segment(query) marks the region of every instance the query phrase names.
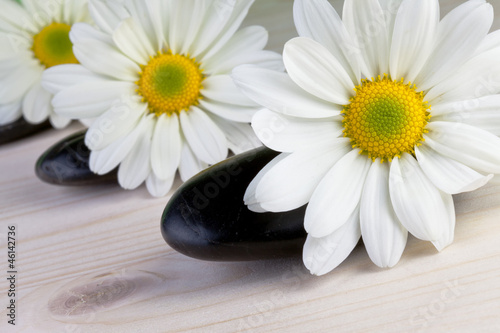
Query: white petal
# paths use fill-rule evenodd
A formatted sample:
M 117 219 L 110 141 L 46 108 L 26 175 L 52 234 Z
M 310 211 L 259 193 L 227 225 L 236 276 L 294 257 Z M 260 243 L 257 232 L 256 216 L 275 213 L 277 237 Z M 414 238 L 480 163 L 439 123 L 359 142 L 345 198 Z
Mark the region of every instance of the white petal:
M 2 1 L 2 9 L 0 12 L 0 29 L 9 33 L 21 31 L 25 31 L 31 34 L 35 34 L 39 29 L 36 25 L 30 12 L 25 9 L 25 6 L 19 4 L 12 1 Z
M 440 104 L 432 109 L 433 121 L 459 122 L 474 126 L 490 132 L 498 136 L 500 135 L 500 112 L 497 111 L 500 109 L 500 95 L 490 95 L 481 98 Z
M 195 155 L 189 146 L 189 144 L 183 140 L 183 145 L 181 153 L 181 159 L 179 167 L 179 173 L 181 177 L 182 181 L 186 181 L 204 169 L 208 166 L 208 164 L 199 160 Z
M 245 106 L 223 103 L 208 99 L 209 98 L 206 98 L 199 100 L 200 109 L 201 108 L 205 110 L 230 121 L 246 123 L 250 123 L 254 114 L 258 111 L 258 107 L 254 106 Z
M 421 168 L 434 185 L 442 191 L 449 194 L 454 194 L 471 191 L 475 190 L 485 185 L 494 175 L 485 176 L 468 167 L 463 164 L 440 154 L 424 144 L 420 147 L 415 147 L 415 154 Z
M 205 79 L 203 83 L 204 88 L 201 93 L 205 97 L 221 103 L 238 105 L 241 106 L 248 106 L 257 107 L 256 103 L 251 100 L 243 94 L 237 87 L 229 75 L 218 75 L 216 76 L 211 76 Z
M 280 55 L 269 51 L 261 51 L 267 43 L 268 37 L 267 31 L 262 26 L 250 26 L 239 30 L 228 42 L 222 49 L 211 57 L 203 59 L 203 65 L 205 72 L 211 75 L 227 74 L 235 67 L 242 64 L 249 63 L 265 65 L 264 56 L 270 61 L 280 61 L 283 68 Z M 262 54 L 258 51 L 266 52 Z
M 180 121 L 182 130 L 192 150 L 199 159 L 209 164 L 215 164 L 227 157 L 227 142 L 224 134 L 216 124 L 202 111 L 196 107 L 191 107 L 189 111 L 180 113 Z
M 323 237 L 328 235 L 343 225 L 358 205 L 360 200 L 363 187 L 367 173 L 372 162 L 368 157 L 359 154 L 359 149 L 354 149 L 337 162 L 330 170 L 321 181 L 315 190 L 311 198 L 305 214 L 304 226 L 307 232 L 314 237 Z
M 35 66 L 31 63 L 27 63 L 21 67 L 12 68 L 5 76 L 0 77 L 0 100 L 4 103 L 11 103 L 16 101 L 23 97 L 31 88 L 32 86 L 40 81 L 43 69 L 41 66 Z
M 167 17 L 167 15 L 164 15 L 165 11 L 168 11 L 168 8 L 171 4 L 162 0 L 156 0 L 154 1 L 148 1 L 144 3 L 148 6 L 149 18 L 150 24 L 155 33 L 156 39 L 156 45 L 159 51 L 166 43 L 167 45 L 166 37 L 165 37 L 168 30 L 168 22 L 171 17 Z
M 35 124 L 41 123 L 46 120 L 52 111 L 51 102 L 52 95 L 43 88 L 40 83 L 36 83 L 28 92 L 25 97 L 22 104 L 24 118 L 29 122 Z
M 71 42 L 75 45 L 80 43 L 87 42 L 98 41 L 108 45 L 109 46 L 114 47 L 114 43 L 111 35 L 99 30 L 95 27 L 87 23 L 75 23 L 72 27 L 69 35 Z
M 496 59 L 500 57 L 500 48 L 497 48 L 481 54 L 471 59 L 458 70 L 453 73 L 450 77 L 436 85 L 427 93 L 425 97 L 433 106 L 447 102 L 460 101 L 478 98 L 489 95 L 500 93 L 500 64 Z
M 263 26 L 249 26 L 241 29 L 235 33 L 223 48 L 210 58 L 204 57 L 204 63 L 210 63 L 210 61 L 218 61 L 215 59 L 219 57 L 232 58 L 237 53 L 249 53 L 264 49 L 268 40 L 268 32 Z
M 371 166 L 363 190 L 360 206 L 360 222 L 362 238 L 371 261 L 381 268 L 393 267 L 399 260 L 406 245 L 408 231 L 400 223 L 393 209 L 389 192 L 389 165 L 386 163 L 381 163 L 379 158 Z
M 154 126 L 154 115 L 146 116 L 139 126 L 141 127 L 137 141 L 129 153 L 121 163 L 118 172 L 118 183 L 125 189 L 135 189 L 143 182 L 144 182 L 151 172 L 150 160 L 151 138 Z
M 21 117 L 22 115 L 22 110 L 21 106 L 22 104 L 22 100 L 20 100 L 7 104 L 0 104 L 0 125 L 3 125 L 8 124 L 15 121 Z
M 63 0 L 64 2 L 61 11 L 62 21 L 71 24 L 76 23 L 74 22 L 90 21 L 92 20 L 88 8 L 88 0 Z
M 61 129 L 66 127 L 67 126 L 71 123 L 71 119 L 64 117 L 63 117 L 59 115 L 54 112 L 53 111 L 52 107 L 50 107 L 51 111 L 49 117 L 50 122 L 53 127 L 57 129 Z
M 165 180 L 159 179 L 152 171 L 146 180 L 146 185 L 149 192 L 152 196 L 157 197 L 163 197 L 167 195 L 172 187 L 175 177 L 175 173 Z
M 126 1 L 125 6 L 139 26 L 144 30 L 144 36 L 155 49 L 155 51 L 161 51 L 165 46 L 165 35 L 170 17 L 165 13 L 169 10 L 165 8 L 170 5 L 163 0 L 149 0 L 147 1 Z
M 357 207 L 348 219 L 345 224 L 329 235 L 321 238 L 315 238 L 310 235 L 307 236 L 303 251 L 303 262 L 312 274 L 317 275 L 323 275 L 334 269 L 343 262 L 356 246 L 359 241 L 361 235 L 359 219 L 359 207 Z
M 392 40 L 393 33 L 395 24 L 395 22 L 399 9 L 403 0 L 379 0 L 380 5 L 384 14 L 387 26 L 388 40 Z
M 198 33 L 203 20 L 203 17 L 207 10 L 208 2 L 202 1 L 196 4 L 194 0 L 187 0 L 183 1 L 170 1 L 169 6 L 167 23 L 168 25 L 167 34 L 168 44 L 173 53 L 189 53 L 193 56 L 193 52 L 189 52 L 189 46 L 192 45 Z
M 36 17 L 36 21 L 32 16 L 31 19 L 35 23 L 40 27 L 44 27 L 50 23 L 53 18 L 57 17 L 60 12 L 58 5 L 55 9 L 51 6 L 47 6 L 45 2 L 40 1 L 36 0 L 22 0 L 22 6 L 26 8 L 29 13 L 35 13 Z
M 365 64 L 363 73 L 367 78 L 376 77 L 384 73 L 388 73 L 388 64 L 389 54 L 387 24 L 386 23 L 384 13 L 378 1 L 366 0 L 346 0 L 343 9 L 343 21 L 350 35 L 357 39 L 354 45 L 359 45 Z
M 447 210 L 447 219 L 443 225 L 444 227 L 444 231 L 442 237 L 437 240 L 432 242 L 438 251 L 441 251 L 452 243 L 454 239 L 455 223 L 456 221 L 455 210 L 452 196 L 448 194 L 442 193 L 441 194 Z
M 6 76 L 10 75 L 13 71 L 25 69 L 27 63 L 33 65 L 33 59 L 29 59 L 32 55 L 28 55 L 27 52 L 24 52 L 16 50 L 9 51 L 3 50 L 0 54 L 0 73 L 2 76 L 0 80 L 4 81 Z M 7 47 L 11 47 L 9 42 L 5 42 L 1 44 L 7 44 Z M 39 65 L 33 68 L 41 68 L 41 64 L 37 64 Z
M 210 57 L 217 52 L 229 41 L 241 24 L 254 0 L 246 1 L 218 1 L 211 3 L 210 10 L 206 11 L 202 24 L 201 24 L 196 38 L 191 47 L 193 56 Z M 192 6 L 188 7 L 190 14 L 192 10 Z
M 136 62 L 145 65 L 149 62 L 151 56 L 154 56 L 156 51 L 149 41 L 149 40 L 142 27 L 132 18 L 127 18 L 119 24 L 119 25 L 113 33 L 113 39 L 118 48 L 126 55 Z
M 141 118 L 146 114 L 147 108 L 147 104 L 137 104 L 127 103 L 123 101 L 118 101 L 112 105 L 112 107 L 96 119 L 88 130 L 86 135 L 85 144 L 92 150 L 101 150 L 103 149 L 120 138 L 126 135 L 136 128 Z
M 498 47 L 500 47 L 500 30 L 496 30 L 488 34 L 476 50 L 474 56 L 487 52 L 494 49 Z
M 456 123 L 464 123 L 481 129 L 490 132 L 496 136 L 500 136 L 500 117 L 499 106 L 494 108 L 488 108 L 473 110 L 469 110 L 461 112 L 449 113 L 442 116 L 433 117 L 433 121 L 442 121 Z
M 45 70 L 42 76 L 42 86 L 48 91 L 53 94 L 55 94 L 66 88 L 79 84 L 87 82 L 99 82 L 108 81 L 104 77 L 90 71 L 81 65 L 69 64 L 65 65 L 54 66 Z
M 214 66 L 213 73 L 217 75 L 226 74 L 231 74 L 231 72 L 235 67 L 246 64 L 277 71 L 282 72 L 285 70 L 281 55 L 275 52 L 264 50 L 261 51 L 253 52 L 244 54 L 234 58 L 219 62 L 217 67 Z M 207 75 L 212 72 L 207 71 Z
M 158 179 L 166 180 L 172 178 L 175 174 L 180 163 L 182 143 L 179 124 L 179 120 L 177 114 L 173 114 L 170 116 L 164 115 L 158 117 L 154 132 L 152 141 L 151 162 L 152 168 L 155 174 Z
M 30 49 L 32 46 L 32 38 L 29 34 L 23 35 L 13 32 L 8 32 L 2 29 L 2 24 L 0 19 L 0 68 L 3 67 L 1 64 L 5 59 L 9 59 L 12 61 L 22 61 L 22 59 L 31 58 L 32 56 L 32 52 Z
M 255 192 L 255 198 L 261 207 L 267 211 L 276 212 L 280 212 L 292 210 L 304 205 L 310 200 L 313 193 L 320 182 L 337 161 L 350 151 L 349 141 L 345 139 L 338 139 L 334 145 L 318 147 L 312 147 L 295 152 L 291 154 L 278 163 L 261 178 Z
M 433 120 L 448 120 L 452 119 L 456 122 L 467 122 L 477 115 L 477 114 L 490 115 L 494 121 L 495 114 L 500 114 L 496 112 L 500 107 L 500 95 L 489 95 L 484 97 L 464 100 L 454 101 L 433 105 L 431 111 Z
M 409 0 L 405 0 L 399 8 L 395 21 L 390 57 L 390 74 L 393 79 L 398 80 L 405 77 L 405 82 L 413 82 L 415 78 L 427 60 L 433 49 L 434 45 L 434 41 L 440 17 L 439 0 L 421 0 L 417 1 Z
M 103 149 L 98 151 L 91 151 L 89 162 L 89 166 L 92 171 L 100 175 L 106 174 L 116 168 L 125 158 L 136 144 L 139 134 L 142 130 L 142 126 L 137 126 L 131 133 L 122 138 L 118 139 Z
M 257 137 L 251 127 L 249 123 L 239 123 L 228 121 L 215 115 L 212 119 L 219 127 L 223 131 L 225 135 L 227 140 L 228 148 L 235 154 L 239 154 L 252 149 L 262 146 L 262 144 Z
M 256 191 L 259 184 L 263 177 L 270 171 L 279 163 L 290 155 L 286 153 L 281 153 L 274 158 L 267 164 L 262 168 L 250 183 L 247 188 L 244 195 L 244 202 L 248 207 L 249 210 L 256 212 L 266 212 L 266 210 L 261 207 L 260 204 L 256 198 Z
M 121 21 L 122 20 L 130 15 L 123 6 L 123 4 L 119 1 L 107 0 L 109 1 L 97 0 L 89 0 L 89 10 L 94 21 L 99 27 L 102 30 L 109 34 L 111 34 Z
M 102 82 L 89 82 L 72 86 L 57 93 L 52 100 L 52 104 L 56 113 L 72 119 L 83 118 L 90 118 L 97 117 L 110 108 L 114 102 L 125 96 L 133 95 L 135 87 L 133 83 L 113 81 L 104 81 Z
M 255 114 L 252 120 L 252 126 L 259 139 L 268 147 L 274 150 L 284 152 L 291 152 L 317 145 L 328 144 L 337 138 L 342 135 L 343 128 L 341 122 L 337 119 L 306 119 L 286 116 L 266 109 L 264 109 Z
M 300 37 L 291 40 L 285 44 L 283 59 L 286 68 L 293 81 L 304 90 L 317 97 L 326 101 L 341 105 L 349 104 L 349 100 L 354 94 L 354 85 L 351 79 L 338 60 L 323 46 L 317 42 L 311 39 Z
M 74 45 L 73 50 L 76 57 L 82 65 L 93 72 L 111 77 L 120 80 L 134 82 L 138 80 L 141 69 L 138 64 L 133 61 L 110 45 L 97 40 L 86 40 L 78 43 Z
M 306 118 L 322 118 L 335 116 L 340 114 L 342 107 L 340 107 L 319 99 L 303 90 L 294 83 L 287 74 L 270 70 L 258 68 L 254 66 L 239 66 L 233 72 L 232 76 L 236 84 L 244 94 L 259 104 L 269 109 L 286 115 L 295 116 Z
M 442 198 L 441 193 L 424 174 L 414 157 L 404 152 L 403 157 L 393 159 L 390 171 L 389 188 L 392 204 L 398 218 L 402 225 L 411 233 L 416 237 L 424 240 L 433 241 L 440 239 L 444 232 L 444 227 L 445 223 L 448 219 L 446 206 Z
M 359 82 L 361 77 L 360 65 L 363 61 L 353 40 L 336 11 L 333 8 L 327 0 L 296 0 L 294 4 L 293 12 L 295 25 L 297 29 L 299 36 L 310 38 L 318 42 L 330 51 L 341 65 L 349 74 L 353 82 Z
M 430 122 L 426 127 L 429 131 L 428 135 L 424 135 L 425 143 L 442 155 L 449 157 L 472 168 L 481 172 L 490 173 L 500 173 L 500 138 L 488 132 L 472 126 L 460 123 L 438 122 Z
M 483 1 L 469 1 L 453 9 L 439 24 L 435 47 L 428 61 L 414 82 L 422 90 L 427 90 L 445 79 L 454 72 L 472 56 L 479 45 L 486 36 L 493 22 L 493 10 L 490 4 Z

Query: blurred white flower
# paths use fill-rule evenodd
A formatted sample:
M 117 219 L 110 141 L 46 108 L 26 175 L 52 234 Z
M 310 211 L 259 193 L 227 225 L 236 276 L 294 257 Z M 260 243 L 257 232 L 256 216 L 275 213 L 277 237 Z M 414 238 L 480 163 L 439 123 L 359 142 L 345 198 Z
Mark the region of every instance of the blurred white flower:
M 24 0 L 19 4 L 11 0 L 0 0 L 0 126 L 16 121 L 23 116 L 28 122 L 36 124 L 45 121 L 48 117 L 52 125 L 57 128 L 65 127 L 69 123 L 70 119 L 56 115 L 51 105 L 52 94 L 41 87 L 41 78 L 44 70 L 61 64 L 78 63 L 73 53 L 69 33 L 72 25 L 77 22 L 89 22 L 90 18 L 86 0 Z
M 280 54 L 264 50 L 269 35 L 263 27 L 255 26 L 238 29 L 253 1 L 189 0 L 141 0 L 109 1 L 91 0 L 88 7 L 99 30 L 87 24 L 76 24 L 70 34 L 75 54 L 81 65 L 66 65 L 49 70 L 43 75 L 44 87 L 55 94 L 53 104 L 56 114 L 74 119 L 96 118 L 86 135 L 86 145 L 91 149 L 90 168 L 98 174 L 107 173 L 119 165 L 118 180 L 124 189 L 134 189 L 145 181 L 149 192 L 154 196 L 163 196 L 170 190 L 177 168 L 184 181 L 206 167 L 225 159 L 229 149 L 236 153 L 260 145 L 249 124 L 259 106 L 240 92 L 229 75 L 234 67 L 243 64 L 252 64 L 275 70 L 284 70 Z

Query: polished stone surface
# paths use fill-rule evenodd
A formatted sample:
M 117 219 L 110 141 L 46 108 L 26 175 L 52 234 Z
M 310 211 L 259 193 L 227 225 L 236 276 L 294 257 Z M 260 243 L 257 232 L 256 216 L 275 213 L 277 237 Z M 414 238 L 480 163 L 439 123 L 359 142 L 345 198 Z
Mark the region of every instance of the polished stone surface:
M 300 256 L 306 235 L 303 225 L 305 207 L 282 213 L 256 213 L 248 210 L 243 202 L 244 192 L 252 179 L 277 153 L 265 148 L 259 148 L 244 154 L 238 155 L 211 167 L 190 179 L 175 193 L 167 205 L 162 216 L 161 229 L 163 237 L 172 248 L 185 255 L 199 259 L 218 261 L 240 261 Z
M 89 163 L 90 151 L 84 142 L 85 134 L 85 130 L 67 137 L 60 141 L 50 148 L 38 159 L 35 169 L 37 177 L 43 181 L 52 184 L 60 185 L 77 186 L 93 185 L 104 183 L 116 182 L 117 176 L 116 170 L 101 176 L 94 173 L 89 169 Z
M 28 123 L 23 117 L 18 120 L 8 124 L 0 126 L 0 145 L 15 141 L 34 134 L 50 128 L 51 128 L 49 121 L 44 122 L 36 125 Z

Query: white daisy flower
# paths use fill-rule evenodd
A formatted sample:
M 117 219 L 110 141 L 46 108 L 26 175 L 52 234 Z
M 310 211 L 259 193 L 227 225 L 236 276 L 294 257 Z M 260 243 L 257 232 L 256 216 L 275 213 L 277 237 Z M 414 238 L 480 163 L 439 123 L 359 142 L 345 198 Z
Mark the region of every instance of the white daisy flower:
M 17 120 L 23 116 L 27 122 L 37 124 L 49 119 L 54 128 L 61 128 L 66 126 L 71 120 L 55 114 L 51 105 L 52 95 L 41 86 L 41 78 L 44 70 L 58 65 L 78 62 L 73 53 L 69 33 L 72 25 L 77 22 L 86 22 L 91 21 L 86 0 L 23 0 L 21 5 L 11 0 L 0 0 L 0 76 L 0 125 L 8 124 Z
M 471 0 L 456 8 L 441 20 L 438 0 L 345 0 L 342 20 L 326 0 L 295 0 L 294 19 L 300 36 L 285 45 L 283 58 L 288 74 L 242 66 L 235 70 L 233 76 L 238 86 L 250 97 L 266 108 L 255 115 L 251 125 L 265 145 L 282 153 L 263 169 L 248 187 L 244 200 L 252 210 L 279 212 L 291 210 L 308 203 L 304 223 L 308 236 L 303 253 L 304 263 L 313 274 L 325 274 L 341 264 L 362 237 L 370 259 L 379 267 L 391 267 L 399 261 L 406 243 L 408 231 L 417 238 L 431 241 L 439 251 L 453 241 L 455 216 L 452 194 L 474 190 L 486 184 L 494 174 L 500 173 L 500 100 L 500 33 L 487 34 L 493 21 L 493 8 L 483 0 Z
M 119 165 L 118 180 L 124 189 L 134 189 L 146 180 L 147 189 L 154 196 L 163 196 L 170 190 L 177 168 L 184 181 L 209 165 L 217 163 L 227 157 L 228 148 L 237 153 L 260 145 L 249 124 L 259 105 L 240 93 L 230 77 L 231 69 L 242 64 L 252 64 L 275 70 L 283 70 L 281 55 L 263 50 L 268 38 L 267 31 L 259 25 L 238 29 L 253 1 L 188 0 L 152 1 L 137 0 L 113 1 L 91 0 L 88 7 L 100 31 L 87 24 L 77 24 L 70 32 L 75 54 L 81 65 L 67 65 L 51 69 L 44 74 L 44 86 L 55 94 L 53 105 L 59 115 L 75 119 L 96 118 L 86 135 L 86 145 L 91 149 L 90 168 L 98 174 L 105 174 Z

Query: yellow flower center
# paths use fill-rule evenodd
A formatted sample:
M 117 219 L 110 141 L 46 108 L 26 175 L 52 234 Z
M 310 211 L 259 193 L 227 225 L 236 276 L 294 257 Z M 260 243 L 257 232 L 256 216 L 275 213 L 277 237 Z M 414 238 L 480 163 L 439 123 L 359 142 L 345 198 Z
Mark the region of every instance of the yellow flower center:
M 373 160 L 379 158 L 390 161 L 395 157 L 400 157 L 403 152 L 413 154 L 415 146 L 419 146 L 423 140 L 423 134 L 428 132 L 425 128 L 430 118 L 430 106 L 424 100 L 424 93 L 416 91 L 415 85 L 403 84 L 404 80 L 398 81 L 393 81 L 386 76 L 372 80 L 362 80 L 362 84 L 355 88 L 356 94 L 344 108 L 343 115 L 344 136 L 350 138 L 353 148 L 357 147 Z
M 143 97 L 143 102 L 147 102 L 151 113 L 158 115 L 179 113 L 183 110 L 187 110 L 193 105 L 198 105 L 198 100 L 202 98 L 200 91 L 203 89 L 202 83 L 204 79 L 203 71 L 195 59 L 187 56 L 169 53 L 160 53 L 156 56 L 151 58 L 149 62 L 146 66 L 141 66 L 142 70 L 140 74 L 140 78 L 136 83 L 138 86 L 137 93 Z
M 41 30 L 38 34 L 34 36 L 33 46 L 32 49 L 36 58 L 47 68 L 58 65 L 65 64 L 77 64 L 78 62 L 73 53 L 73 45 L 69 37 L 69 33 L 71 29 L 71 26 L 63 23 L 52 23 Z

